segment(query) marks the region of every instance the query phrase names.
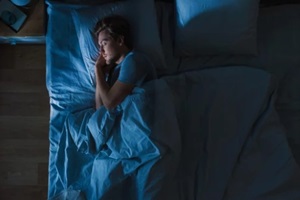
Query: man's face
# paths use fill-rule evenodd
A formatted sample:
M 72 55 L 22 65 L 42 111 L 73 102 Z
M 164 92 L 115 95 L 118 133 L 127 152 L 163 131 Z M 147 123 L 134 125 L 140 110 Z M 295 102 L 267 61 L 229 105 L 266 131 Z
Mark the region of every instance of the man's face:
M 110 36 L 108 31 L 106 30 L 104 30 L 100 32 L 98 36 L 98 43 L 100 47 L 100 52 L 103 56 L 106 61 L 106 64 L 112 64 L 116 63 L 119 59 L 121 55 L 120 54 L 120 46 L 116 40 Z

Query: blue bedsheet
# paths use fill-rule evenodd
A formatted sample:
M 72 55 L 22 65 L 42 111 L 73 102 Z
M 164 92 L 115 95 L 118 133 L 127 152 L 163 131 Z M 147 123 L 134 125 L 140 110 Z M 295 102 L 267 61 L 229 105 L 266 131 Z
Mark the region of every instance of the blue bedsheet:
M 160 78 L 134 90 L 133 94 L 126 98 L 124 102 L 114 110 L 108 111 L 104 108 L 94 110 L 94 90 L 93 71 L 85 67 L 80 54 L 73 24 L 70 14 L 71 7 L 58 4 L 50 4 L 48 11 L 49 16 L 47 38 L 47 87 L 49 92 L 51 111 L 49 136 L 50 144 L 49 171 L 49 199 L 164 199 L 180 200 L 199 199 L 215 200 L 222 199 L 238 200 L 269 199 L 300 199 L 300 172 L 288 146 L 283 126 L 279 122 L 277 114 L 273 106 L 276 98 L 276 83 L 269 74 L 263 71 L 242 66 L 218 67 L 187 72 Z

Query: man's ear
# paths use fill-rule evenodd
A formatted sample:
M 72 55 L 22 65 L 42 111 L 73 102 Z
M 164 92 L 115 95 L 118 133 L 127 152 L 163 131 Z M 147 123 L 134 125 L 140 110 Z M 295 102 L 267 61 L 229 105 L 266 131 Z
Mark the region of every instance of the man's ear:
M 120 46 L 124 45 L 124 35 L 123 37 L 122 35 L 118 37 L 118 43 Z

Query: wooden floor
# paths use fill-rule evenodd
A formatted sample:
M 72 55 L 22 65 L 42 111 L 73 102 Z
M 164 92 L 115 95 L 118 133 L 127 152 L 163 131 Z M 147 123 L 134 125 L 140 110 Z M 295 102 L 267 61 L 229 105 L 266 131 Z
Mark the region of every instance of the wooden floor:
M 49 100 L 45 82 L 45 45 L 19 45 L 13 46 L 0 44 L 0 200 L 33 200 L 37 199 L 41 200 L 47 198 L 48 160 L 48 149 L 49 145 L 48 138 L 49 106 Z

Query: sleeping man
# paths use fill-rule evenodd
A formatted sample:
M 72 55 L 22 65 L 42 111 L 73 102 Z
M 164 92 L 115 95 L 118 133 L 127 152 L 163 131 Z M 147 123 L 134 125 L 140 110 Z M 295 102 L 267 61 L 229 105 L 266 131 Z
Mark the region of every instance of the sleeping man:
M 109 110 L 113 109 L 125 99 L 132 91 L 135 86 L 139 86 L 148 81 L 156 78 L 155 68 L 147 57 L 143 54 L 134 50 L 131 38 L 130 27 L 128 22 L 120 16 L 109 16 L 99 21 L 95 27 L 95 32 L 100 49 L 99 56 L 95 64 L 96 84 L 95 101 L 96 105 L 96 109 L 103 105 Z

